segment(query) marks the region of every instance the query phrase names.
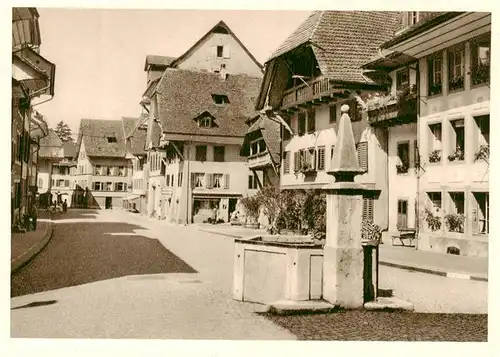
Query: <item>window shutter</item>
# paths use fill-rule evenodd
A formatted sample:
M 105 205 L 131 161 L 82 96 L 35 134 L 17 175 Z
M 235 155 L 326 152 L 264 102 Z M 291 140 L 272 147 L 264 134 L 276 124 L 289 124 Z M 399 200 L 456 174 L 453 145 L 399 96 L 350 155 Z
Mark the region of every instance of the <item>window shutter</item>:
M 368 221 L 373 222 L 373 198 L 364 198 L 363 201 L 363 221 Z
M 196 181 L 195 173 L 191 173 L 190 178 L 190 182 L 191 188 L 197 187 L 196 186 L 196 184 L 195 179 Z
M 308 150 L 308 161 L 312 169 L 316 169 L 316 149 L 311 148 L 311 149 Z
M 93 182 L 92 185 L 92 190 L 96 190 L 96 182 Z
M 229 189 L 230 185 L 229 179 L 230 181 L 230 176 L 229 174 L 225 174 L 224 177 L 224 189 Z
M 299 168 L 299 152 L 295 152 L 294 155 L 294 171 L 297 171 Z
M 325 166 L 325 149 L 324 147 L 320 147 L 317 152 L 318 158 L 318 170 L 324 170 Z
M 207 173 L 205 175 L 205 188 L 211 188 L 211 174 Z
M 69 180 L 65 180 L 65 187 L 69 187 Z
M 230 58 L 230 46 L 229 44 L 225 44 L 223 47 L 223 57 L 226 58 Z
M 368 171 L 368 142 L 359 142 L 357 145 L 358 163 L 359 165 L 365 172 Z

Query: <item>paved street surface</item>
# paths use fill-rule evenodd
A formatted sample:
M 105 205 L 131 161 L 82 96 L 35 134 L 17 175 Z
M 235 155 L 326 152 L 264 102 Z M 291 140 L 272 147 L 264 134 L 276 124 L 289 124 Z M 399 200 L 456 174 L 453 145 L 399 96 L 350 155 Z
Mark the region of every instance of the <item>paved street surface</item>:
M 329 340 L 352 341 L 434 341 L 487 342 L 487 315 L 430 314 L 403 312 L 399 313 L 360 311 L 348 311 L 330 314 L 294 316 L 276 316 L 268 315 L 269 319 L 293 332 L 301 340 Z
M 487 315 L 474 316 L 487 313 L 487 282 L 454 279 L 384 267 L 380 271 L 381 289 L 392 289 L 394 294 L 415 304 L 416 311 L 437 313 L 463 312 L 469 315 L 398 314 L 361 312 L 327 315 L 317 315 L 271 318 L 258 313 L 263 311 L 263 305 L 236 302 L 231 299 L 233 264 L 233 238 L 200 231 L 198 226 L 178 226 L 125 212 L 115 211 L 73 212 L 55 222 L 55 240 L 13 279 L 13 295 L 19 295 L 11 299 L 11 333 L 13 337 L 130 338 L 270 339 L 320 338 L 329 339 L 390 340 L 392 334 L 403 340 L 485 340 Z M 380 331 L 367 333 L 375 325 Z M 353 317 L 347 322 L 343 322 L 350 313 Z M 392 329 L 401 331 L 397 335 Z

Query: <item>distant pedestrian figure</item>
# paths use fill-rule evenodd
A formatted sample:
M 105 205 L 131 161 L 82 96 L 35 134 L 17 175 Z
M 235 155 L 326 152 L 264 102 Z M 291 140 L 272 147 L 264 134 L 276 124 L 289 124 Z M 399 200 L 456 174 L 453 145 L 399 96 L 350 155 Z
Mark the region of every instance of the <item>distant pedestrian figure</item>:
M 67 201 L 66 198 L 62 204 L 63 209 L 63 213 L 67 213 Z
M 218 211 L 217 206 L 213 208 L 213 215 L 212 220 L 213 218 L 212 223 L 215 224 L 216 224 L 217 220 L 217 215 Z

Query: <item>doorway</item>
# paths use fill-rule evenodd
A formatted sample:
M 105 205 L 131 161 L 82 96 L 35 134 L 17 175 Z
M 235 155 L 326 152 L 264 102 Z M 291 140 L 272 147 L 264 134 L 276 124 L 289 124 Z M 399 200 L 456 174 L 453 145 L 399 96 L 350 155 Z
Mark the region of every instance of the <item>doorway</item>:
M 112 197 L 105 197 L 105 209 L 111 209 L 112 207 Z
M 231 198 L 229 200 L 228 207 L 228 211 L 229 221 L 231 218 L 232 214 L 236 209 L 237 199 L 235 198 Z

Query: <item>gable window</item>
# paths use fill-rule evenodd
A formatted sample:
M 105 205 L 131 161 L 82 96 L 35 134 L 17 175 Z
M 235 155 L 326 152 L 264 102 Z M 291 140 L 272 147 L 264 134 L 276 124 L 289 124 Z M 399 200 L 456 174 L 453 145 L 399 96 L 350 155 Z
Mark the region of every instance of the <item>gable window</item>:
M 302 111 L 298 113 L 298 135 L 301 136 L 305 134 L 306 128 L 306 113 Z
M 398 200 L 397 215 L 397 228 L 400 229 L 404 229 L 408 228 L 408 200 Z
M 215 146 L 214 149 L 214 161 L 217 162 L 224 162 L 225 160 L 225 147 L 223 146 Z
M 448 55 L 448 71 L 449 75 L 448 77 L 449 91 L 455 91 L 460 90 L 464 88 L 464 49 L 463 44 L 449 50 Z
M 202 162 L 207 160 L 207 146 L 203 145 L 197 145 L 195 149 L 195 157 L 196 161 L 202 161 Z
M 337 118 L 337 116 L 336 105 L 333 105 L 329 106 L 329 123 L 333 123 L 336 122 Z
M 219 58 L 223 58 L 224 50 L 224 46 L 217 46 L 217 57 Z
M 111 136 L 107 137 L 108 144 L 109 143 L 116 143 L 117 141 L 116 137 L 112 136 Z
M 438 95 L 442 93 L 442 69 L 443 65 L 442 56 L 442 51 L 429 56 L 428 63 L 428 69 L 429 79 L 428 92 L 429 96 Z
M 407 173 L 409 168 L 409 142 L 400 142 L 402 143 L 398 143 L 397 150 L 397 154 L 399 159 L 399 163 L 396 165 L 397 173 L 400 174 Z
M 451 145 L 450 149 L 450 153 L 448 156 L 449 161 L 459 161 L 464 160 L 465 146 L 465 130 L 464 119 L 457 119 L 450 122 L 452 128 L 450 141 Z
M 283 173 L 285 174 L 289 174 L 290 172 L 290 153 L 289 151 L 285 151 L 284 153 L 283 151 Z
M 401 69 L 396 72 L 396 90 L 401 90 L 409 86 L 409 69 L 410 68 L 406 67 Z
M 223 105 L 224 104 L 228 104 L 230 103 L 227 95 L 221 94 L 212 94 L 212 98 L 215 104 Z
M 491 56 L 490 52 L 491 48 L 491 33 L 488 34 L 475 39 L 470 43 L 471 55 L 471 85 L 477 85 L 489 82 L 490 78 L 490 64 Z

